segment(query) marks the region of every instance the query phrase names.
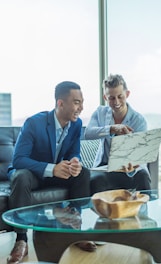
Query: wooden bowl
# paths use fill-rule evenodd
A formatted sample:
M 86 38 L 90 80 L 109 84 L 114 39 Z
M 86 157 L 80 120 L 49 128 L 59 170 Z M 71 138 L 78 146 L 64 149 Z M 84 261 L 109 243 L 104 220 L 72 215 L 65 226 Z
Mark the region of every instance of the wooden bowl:
M 149 200 L 149 196 L 145 194 L 142 194 L 139 192 L 132 193 L 127 190 L 121 189 L 117 190 L 115 190 L 96 193 L 91 198 L 96 212 L 99 216 L 109 218 L 111 219 L 116 218 L 121 218 L 132 217 L 137 215 L 142 204 L 147 202 Z

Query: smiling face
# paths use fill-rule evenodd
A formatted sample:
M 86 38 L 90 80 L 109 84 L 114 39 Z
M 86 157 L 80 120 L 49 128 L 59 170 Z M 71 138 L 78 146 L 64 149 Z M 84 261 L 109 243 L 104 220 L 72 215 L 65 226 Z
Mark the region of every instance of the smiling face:
M 126 100 L 128 97 L 130 93 L 131 92 L 125 89 L 124 88 L 122 84 L 119 85 L 113 88 L 110 88 L 106 87 L 105 90 L 104 98 L 107 102 L 108 100 L 109 105 L 112 109 L 114 114 L 116 113 L 116 114 L 118 113 L 123 115 L 126 114 L 127 110 L 127 107 Z
M 69 121 L 71 121 L 75 122 L 78 118 L 80 114 L 83 109 L 83 96 L 81 90 L 77 89 L 71 89 L 69 94 L 66 98 L 62 99 L 59 99 L 57 102 L 56 114 L 59 121 L 63 128 Z

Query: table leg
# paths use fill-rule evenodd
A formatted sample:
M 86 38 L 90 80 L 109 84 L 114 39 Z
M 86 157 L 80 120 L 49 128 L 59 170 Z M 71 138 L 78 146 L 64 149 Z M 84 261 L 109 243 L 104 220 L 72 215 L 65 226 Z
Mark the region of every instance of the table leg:
M 128 233 L 126 232 L 116 233 L 66 233 L 48 232 L 34 231 L 33 234 L 33 240 L 36 253 L 37 257 L 39 261 L 58 262 L 65 249 L 73 243 L 83 240 L 102 241 L 111 242 L 131 246 L 145 250 L 150 253 L 153 257 L 155 262 L 161 262 L 161 231 L 138 232 L 134 232 Z

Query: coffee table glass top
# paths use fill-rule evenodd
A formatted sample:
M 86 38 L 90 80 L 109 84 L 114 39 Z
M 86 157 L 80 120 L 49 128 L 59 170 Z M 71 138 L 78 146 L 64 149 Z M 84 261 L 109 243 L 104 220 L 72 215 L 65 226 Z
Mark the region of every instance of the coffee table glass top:
M 105 232 L 111 233 L 118 232 L 129 232 L 148 231 L 161 230 L 161 199 L 159 198 L 158 191 L 152 190 L 145 193 L 150 195 L 150 200 L 146 203 L 142 205 L 138 214 L 136 217 L 123 218 L 117 219 L 111 219 L 99 217 L 99 216 L 95 211 L 92 203 L 91 198 L 76 199 L 57 202 L 48 203 L 37 205 L 19 208 L 7 211 L 2 216 L 3 220 L 8 224 L 15 227 L 28 229 L 28 228 L 39 231 L 58 232 L 92 232 L 90 233 Z

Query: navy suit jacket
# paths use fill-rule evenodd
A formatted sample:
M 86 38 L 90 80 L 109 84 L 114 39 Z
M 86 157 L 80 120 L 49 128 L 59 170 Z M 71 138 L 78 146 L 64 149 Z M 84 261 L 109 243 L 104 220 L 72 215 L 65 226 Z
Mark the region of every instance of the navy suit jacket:
M 54 163 L 54 161 L 56 150 L 56 133 L 54 117 L 54 109 L 50 112 L 46 111 L 45 112 L 41 112 L 27 119 L 22 127 L 16 142 L 13 158 L 13 169 L 27 169 L 33 172 L 36 176 L 42 177 L 45 169 L 48 163 Z M 59 154 L 57 160 L 57 164 L 62 160 L 69 160 L 74 157 L 78 157 L 80 160 L 80 138 L 81 132 L 82 122 L 79 117 L 76 122 L 72 122 L 67 135 L 62 143 L 62 147 Z

